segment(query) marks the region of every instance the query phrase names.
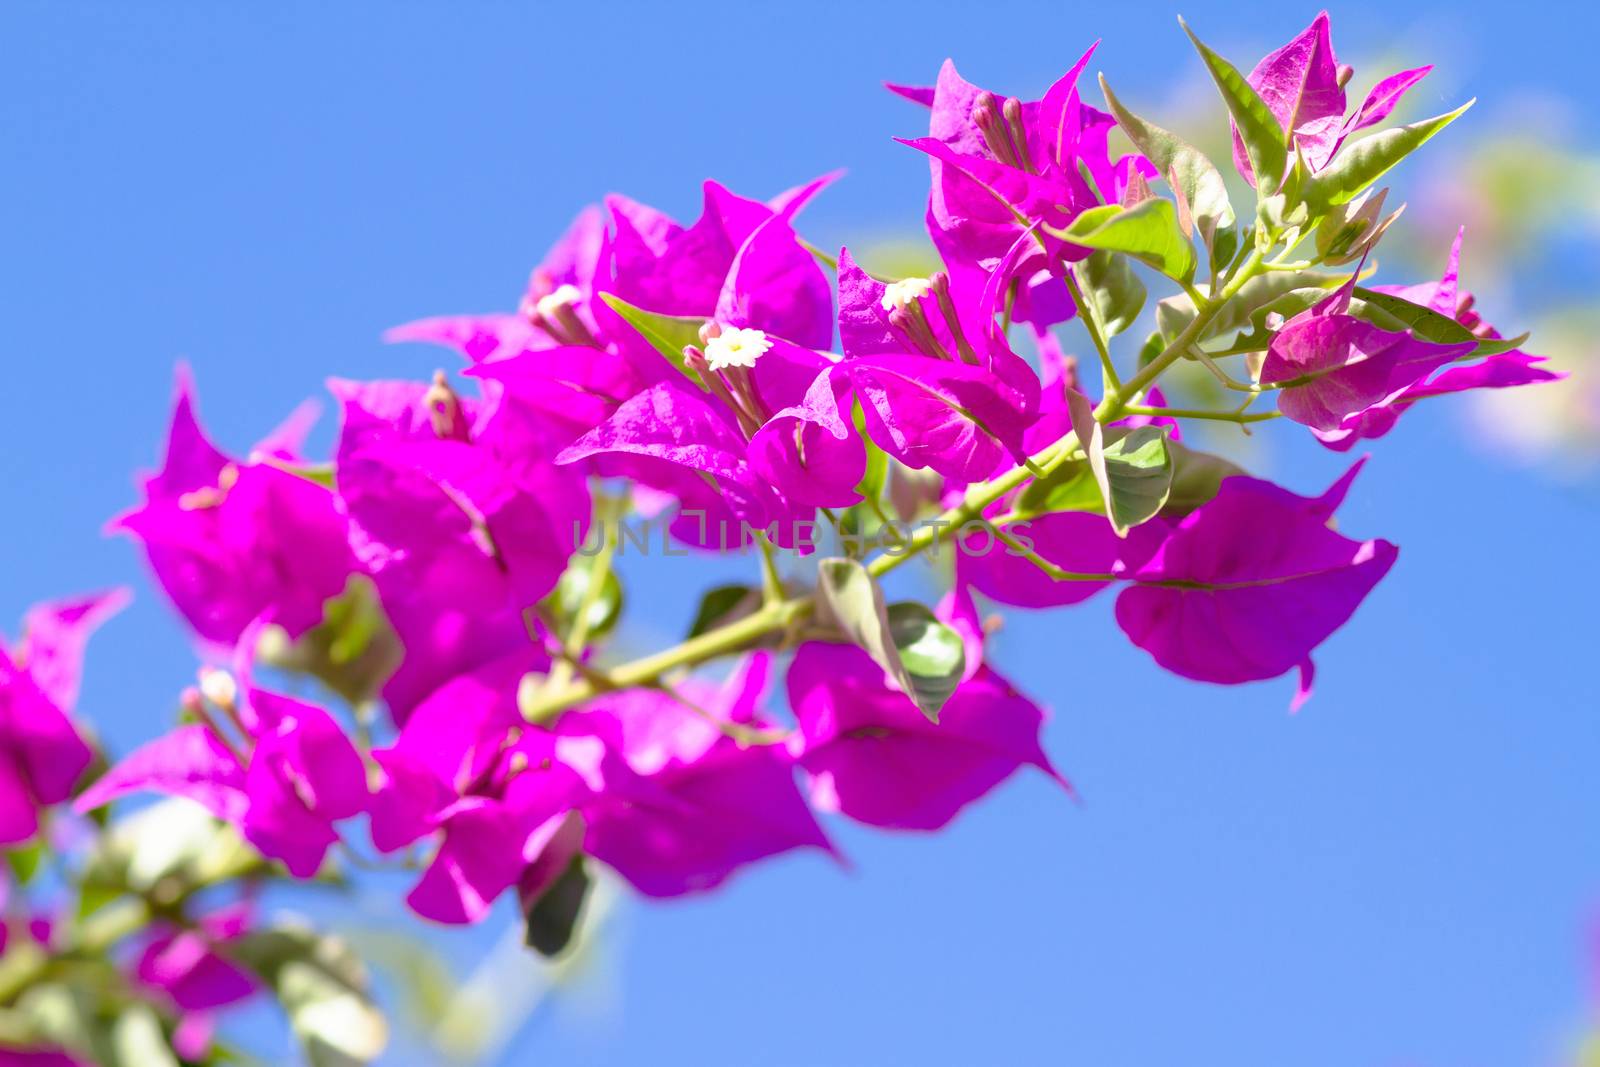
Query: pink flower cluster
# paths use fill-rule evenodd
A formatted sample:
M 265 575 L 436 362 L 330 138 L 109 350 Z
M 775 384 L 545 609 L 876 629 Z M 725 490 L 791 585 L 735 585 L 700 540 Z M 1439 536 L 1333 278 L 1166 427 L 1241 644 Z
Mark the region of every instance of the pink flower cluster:
M 163 465 L 115 528 L 138 539 L 157 580 L 212 664 L 183 699 L 188 722 L 124 758 L 76 798 L 82 812 L 138 790 L 191 798 L 299 879 L 313 877 L 362 815 L 378 852 L 424 857 L 409 905 L 440 923 L 476 922 L 509 890 L 531 909 L 582 856 L 604 864 L 651 897 L 709 889 L 752 862 L 805 847 L 835 853 L 819 812 L 889 829 L 936 830 L 1025 765 L 1064 783 L 1039 744 L 1045 711 L 986 661 L 978 599 L 1033 610 L 1077 603 L 1117 585 L 1115 617 L 1126 637 L 1172 673 L 1226 685 L 1299 673 L 1296 707 L 1310 693 L 1315 652 L 1395 564 L 1395 545 L 1339 533 L 1332 521 L 1363 460 L 1319 495 L 1303 496 L 1179 444 L 1184 420 L 1220 414 L 1169 408 L 1153 382 L 1163 360 L 1253 357 L 1248 387 L 1333 450 L 1385 434 L 1420 400 L 1555 377 L 1481 321 L 1459 283 L 1459 240 L 1439 282 L 1362 288 L 1364 257 L 1383 227 L 1340 182 L 1350 134 L 1383 121 L 1427 68 L 1387 78 L 1349 119 L 1325 15 L 1245 78 L 1236 164 L 1253 185 L 1285 190 L 1283 202 L 1224 242 L 1233 218 L 1189 146 L 1085 102 L 1078 85 L 1093 48 L 1036 102 L 974 87 L 947 62 L 932 88 L 890 87 L 929 112 L 928 135 L 903 142 L 930 159 L 927 229 L 941 264 L 925 278 L 880 278 L 843 248 L 834 259 L 801 239 L 798 217 L 834 174 L 759 201 L 706 181 L 700 216 L 688 225 L 621 195 L 584 210 L 535 270 L 515 312 L 422 319 L 388 335 L 457 349 L 470 382 L 329 382 L 342 416 L 330 466 L 305 458 L 301 414 L 242 457 L 225 454 L 200 429 L 188 376 L 180 375 Z M 1022 515 L 1031 525 L 1027 552 L 957 552 L 950 592 L 934 612 L 817 606 L 769 574 L 766 630 L 711 629 L 655 670 L 610 673 L 604 628 L 550 608 L 567 576 L 607 577 L 573 551 L 618 500 L 664 519 L 682 545 L 796 550 L 796 522 L 859 522 L 886 514 L 885 472 L 920 488 L 909 505 L 1004 527 Z M 35 609 L 22 643 L 0 654 L 0 843 L 32 837 L 39 809 L 71 797 L 92 753 L 68 719 L 84 635 L 120 602 L 111 595 Z M 377 691 L 390 716 L 376 744 L 324 706 L 273 689 L 265 650 L 323 641 L 336 603 L 370 589 L 396 654 Z M 1117 276 L 1137 261 L 1180 282 L 1179 328 L 1158 330 L 1126 385 L 1110 363 L 1094 397 L 1052 329 L 1077 318 L 1100 347 Z M 161 932 L 136 967 L 186 1010 L 206 1011 L 253 988 L 185 932 Z M 1268 269 L 1301 274 L 1244 309 L 1230 353 L 1201 328 Z M 1260 260 L 1261 242 L 1293 250 L 1315 219 L 1294 215 L 1296 188 L 1338 227 L 1312 264 Z M 936 696 L 917 689 L 923 644 L 885 639 L 904 618 L 957 649 Z M 674 673 L 717 636 L 734 665 L 721 681 Z M 1143 153 L 1112 158 L 1107 139 L 1120 121 Z M 1195 280 L 1197 231 L 1213 266 L 1205 293 Z M 238 936 L 243 917 L 216 916 L 214 939 Z M 1312 274 L 1310 266 L 1359 261 L 1350 277 Z M 1258 173 L 1260 159 L 1282 156 L 1285 173 Z
M 928 136 L 905 142 L 931 158 L 928 228 L 944 265 L 926 279 L 877 279 L 842 250 L 835 282 L 796 230 L 797 216 L 833 175 L 759 202 L 707 181 L 701 215 L 689 226 L 619 195 L 583 212 L 535 271 L 516 313 L 429 319 L 392 330 L 390 339 L 446 343 L 466 356 L 481 398 L 461 398 L 448 382 L 331 382 L 343 411 L 331 490 L 294 471 L 299 441 L 284 431 L 241 460 L 218 452 L 195 423 L 189 385 L 181 383 L 163 471 L 146 481 L 146 504 L 117 523 L 140 539 L 163 587 L 202 640 L 236 647 L 244 680 L 261 625 L 301 636 L 355 574 L 371 578 L 404 657 L 382 689 L 399 735 L 371 753 L 374 789 L 359 754 L 327 711 L 244 683 L 227 711 L 239 737 L 197 722 L 132 755 L 79 801 L 86 809 L 142 787 L 195 798 L 301 877 L 316 872 L 343 819 L 370 812 L 373 844 L 386 853 L 426 840 L 434 857 L 409 899 L 423 916 L 471 922 L 511 887 L 532 900 L 578 850 L 611 866 L 646 894 L 672 895 L 716 885 L 740 865 L 801 846 L 832 850 L 814 808 L 885 827 L 935 829 L 1025 763 L 1055 774 L 1037 742 L 1043 712 L 972 652 L 938 722 L 930 722 L 861 647 L 808 640 L 786 663 L 793 730 L 783 744 L 746 744 L 738 731 L 770 731 L 771 653 L 747 654 L 728 681 L 607 692 L 540 725 L 523 721 L 516 698 L 523 677 L 551 670 L 553 636 L 533 609 L 556 585 L 591 514 L 590 483 L 624 478 L 651 507 L 703 513 L 717 529 L 786 531 L 823 509 L 857 505 L 870 449 L 942 479 L 942 499 L 1002 474 L 1071 429 L 1080 386 L 1048 329 L 1077 313 L 1068 270 L 1092 251 L 1054 234 L 1101 205 L 1137 205 L 1163 175 L 1146 157 L 1107 154 L 1114 119 L 1079 96 L 1088 53 L 1037 102 L 1004 99 L 964 81 L 948 62 L 933 89 L 895 89 L 931 110 Z M 1036 554 L 1047 564 L 1108 579 L 1068 583 L 1016 556 L 964 554 L 947 623 L 980 635 L 970 591 L 1025 608 L 1074 603 L 1118 581 L 1117 620 L 1165 668 L 1207 682 L 1236 683 L 1301 671 L 1300 702 L 1310 690 L 1312 651 L 1348 618 L 1397 558 L 1393 544 L 1344 536 L 1329 524 L 1359 465 L 1313 499 L 1243 475 L 1223 479 L 1209 499 L 1162 510 L 1120 537 L 1106 514 L 1064 509 L 1034 519 Z M 1474 349 L 1385 329 L 1348 314 L 1355 279 L 1275 331 L 1260 381 L 1281 384 L 1280 409 L 1334 448 L 1383 433 L 1416 400 L 1447 391 L 1549 377 L 1515 350 L 1430 377 Z M 1325 15 L 1249 77 L 1315 171 L 1327 166 L 1350 131 L 1381 121 L 1422 70 L 1388 80 L 1348 123 Z M 1457 295 L 1457 248 L 1442 282 L 1389 290 L 1491 336 Z M 699 324 L 678 360 L 669 358 L 628 311 Z M 708 523 L 678 520 L 672 534 L 698 547 Z M 1038 366 L 1014 349 L 1011 322 L 1025 326 Z

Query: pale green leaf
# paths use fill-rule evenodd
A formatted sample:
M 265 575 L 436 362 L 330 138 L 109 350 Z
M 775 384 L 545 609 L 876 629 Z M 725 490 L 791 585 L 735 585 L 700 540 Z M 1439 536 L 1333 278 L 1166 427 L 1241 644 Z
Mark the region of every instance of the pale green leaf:
M 1100 491 L 1104 511 L 1118 536 L 1125 536 L 1129 529 L 1146 521 L 1160 511 L 1168 496 L 1172 478 L 1172 465 L 1164 427 L 1152 426 L 1108 431 L 1095 421 L 1089 400 L 1074 390 L 1067 395 L 1075 432 L 1086 453 L 1088 466 Z
M 966 666 L 964 642 L 954 629 L 938 620 L 926 606 L 916 602 L 903 602 L 890 605 L 887 610 L 891 639 L 911 680 L 914 702 L 936 721 L 937 712 L 951 696 L 961 680 Z
M 1213 163 L 1199 150 L 1174 134 L 1133 114 L 1116 98 L 1102 74 L 1100 84 L 1106 101 L 1119 126 L 1138 149 L 1184 199 L 1205 243 L 1215 251 L 1215 234 L 1233 227 L 1235 217 L 1222 176 Z
M 685 365 L 684 347 L 700 345 L 699 330 L 706 320 L 702 317 L 688 317 L 667 315 L 639 308 L 610 293 L 600 293 L 602 300 L 631 326 L 675 367 L 682 372 L 701 389 L 705 388 L 697 376 Z
M 400 662 L 403 653 L 399 641 L 384 612 L 370 577 L 354 574 L 341 593 L 324 601 L 322 622 L 294 640 L 281 627 L 271 626 L 265 630 L 256 652 L 259 659 L 279 669 L 303 673 L 316 678 L 353 705 L 372 699 Z
M 1317 227 L 1315 237 L 1319 256 L 1324 263 L 1338 265 L 1355 261 L 1371 251 L 1387 229 L 1404 211 L 1405 205 L 1386 215 L 1382 212 L 1389 192 L 1386 187 L 1373 195 L 1363 195 L 1333 208 Z
M 1288 164 L 1286 135 L 1283 128 L 1256 91 L 1233 65 L 1205 45 L 1180 17 L 1180 23 L 1201 56 L 1229 111 L 1245 145 L 1260 195 L 1266 197 L 1276 192 L 1283 179 Z
M 558 956 L 571 944 L 592 884 L 582 852 L 574 856 L 565 869 L 532 903 L 525 903 L 524 943 L 542 956 L 548 958 Z
M 1344 146 L 1329 166 L 1303 183 L 1300 196 L 1316 216 L 1356 197 L 1403 159 L 1463 114 L 1476 100 L 1470 100 L 1459 108 L 1443 115 L 1383 131 Z
M 817 595 L 820 616 L 839 630 L 850 641 L 867 652 L 931 721 L 938 722 L 938 711 L 953 690 L 964 668 L 964 652 L 959 636 L 920 605 L 896 604 L 892 615 L 875 580 L 858 561 L 836 557 L 819 560 Z M 958 651 L 952 666 L 952 646 Z
M 1108 338 L 1123 332 L 1133 324 L 1142 310 L 1146 297 L 1146 289 L 1123 255 L 1107 251 L 1097 251 L 1077 265 L 1086 298 L 1093 302 L 1101 325 Z
M 1529 332 L 1513 338 L 1480 339 L 1457 321 L 1434 310 L 1394 295 L 1356 286 L 1350 313 L 1385 328 L 1408 331 L 1419 339 L 1439 344 L 1475 343 L 1473 350 L 1462 355 L 1460 359 L 1485 357 L 1520 348 L 1528 340 Z
M 148 1005 L 133 1003 L 122 1009 L 111 1026 L 110 1041 L 114 1051 L 116 1067 L 179 1067 L 179 1060 L 172 1050 L 163 1032 L 158 1018 Z
M 1133 429 L 1109 442 L 1103 450 L 1104 472 L 1108 515 L 1119 534 L 1146 521 L 1160 511 L 1168 497 L 1173 473 L 1164 427 L 1147 425 Z
M 1153 197 L 1129 208 L 1107 205 L 1083 211 L 1066 229 L 1045 228 L 1055 236 L 1083 247 L 1128 254 L 1172 278 L 1185 281 L 1193 277 L 1196 266 L 1196 257 L 1192 246 L 1179 227 L 1175 208 L 1170 200 Z
M 1475 336 L 1465 327 L 1451 318 L 1429 308 L 1393 295 L 1358 286 L 1354 290 L 1354 295 L 1366 307 L 1374 308 L 1419 339 L 1442 344 L 1455 344 L 1477 340 Z M 1359 317 L 1372 319 L 1377 317 L 1367 314 L 1353 302 L 1351 311 Z M 1376 325 L 1397 328 L 1378 320 Z
M 1169 493 L 1162 511 L 1166 516 L 1182 517 L 1215 497 L 1224 478 L 1247 473 L 1236 464 L 1224 458 L 1189 448 L 1180 442 L 1168 441 L 1168 448 L 1172 463 L 1172 479 Z
M 228 954 L 258 974 L 273 988 L 311 1067 L 354 1067 L 374 1061 L 387 1045 L 388 1026 L 370 996 L 367 969 L 344 941 L 299 926 L 286 924 L 250 932 L 228 943 Z
M 741 584 L 727 584 L 711 588 L 703 595 L 688 634 L 691 638 L 750 615 L 761 606 L 761 589 Z
M 594 582 L 594 557 L 574 556 L 545 602 L 547 609 L 562 625 L 564 632 L 571 632 L 584 605 L 588 601 L 586 632 L 590 640 L 602 637 L 615 626 L 623 607 L 623 590 L 615 571 L 607 567 L 603 581 L 591 598 L 590 589 Z
M 1100 489 L 1087 463 L 1083 461 L 1068 461 L 1060 465 L 1045 478 L 1031 481 L 1017 498 L 1012 509 L 1020 520 L 1058 512 L 1079 511 L 1104 513 L 1104 500 Z

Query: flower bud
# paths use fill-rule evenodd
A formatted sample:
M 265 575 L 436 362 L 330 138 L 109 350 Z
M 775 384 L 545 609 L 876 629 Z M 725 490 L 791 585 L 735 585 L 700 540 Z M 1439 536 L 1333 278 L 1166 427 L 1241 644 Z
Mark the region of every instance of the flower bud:
M 437 370 L 431 384 L 424 396 L 424 404 L 428 409 L 432 427 L 437 437 L 446 440 L 468 441 L 470 437 L 470 431 L 459 398 L 450 385 L 444 371 Z

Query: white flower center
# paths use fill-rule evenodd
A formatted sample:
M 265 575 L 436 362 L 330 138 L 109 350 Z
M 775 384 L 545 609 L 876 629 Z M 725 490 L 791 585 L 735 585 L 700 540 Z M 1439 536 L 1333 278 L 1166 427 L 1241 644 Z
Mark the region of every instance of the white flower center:
M 570 284 L 562 284 L 553 291 L 539 299 L 535 305 L 535 310 L 540 317 L 548 319 L 556 315 L 562 307 L 574 304 L 581 300 L 583 294 L 577 287 Z
M 892 311 L 898 309 L 904 309 L 931 291 L 932 287 L 931 283 L 927 278 L 913 277 L 889 283 L 886 287 L 881 302 L 884 311 Z
M 703 353 L 711 370 L 720 370 L 732 366 L 749 368 L 754 366 L 757 359 L 772 347 L 772 343 L 762 330 L 749 328 L 724 328 L 718 336 L 708 339 Z

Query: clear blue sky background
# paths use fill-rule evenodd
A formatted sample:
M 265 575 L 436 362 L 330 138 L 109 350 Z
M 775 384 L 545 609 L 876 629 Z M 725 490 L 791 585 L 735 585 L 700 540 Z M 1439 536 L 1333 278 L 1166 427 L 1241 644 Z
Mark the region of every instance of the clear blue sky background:
M 1318 696 L 1297 718 L 1285 714 L 1289 682 L 1216 690 L 1166 676 L 1115 631 L 1107 598 L 1068 613 L 1012 618 L 997 653 L 1017 682 L 1054 706 L 1046 745 L 1087 799 L 1076 808 L 1037 775 L 1016 779 L 937 838 L 840 831 L 853 871 L 807 856 L 762 866 L 711 898 L 629 907 L 610 949 L 614 990 L 557 997 L 523 1032 L 508 1062 L 1216 1064 L 1220 1067 L 1516 1067 L 1557 1063 L 1590 997 L 1586 934 L 1600 904 L 1600 734 L 1593 678 L 1597 494 L 1509 466 L 1463 442 L 1462 420 L 1441 405 L 1413 413 L 1377 452 L 1340 519 L 1345 530 L 1401 544 L 1397 569 L 1322 653 Z M 126 581 L 142 595 L 96 644 L 82 706 L 120 749 L 164 729 L 194 658 L 126 543 L 102 539 L 101 523 L 132 500 L 131 472 L 156 460 L 176 358 L 195 365 L 205 421 L 225 444 L 241 449 L 328 376 L 421 376 L 451 356 L 377 341 L 382 328 L 424 314 L 512 307 L 529 267 L 578 206 L 613 188 L 691 216 L 702 176 L 763 195 L 838 165 L 852 170 L 805 218 L 824 246 L 914 230 L 921 216 L 926 164 L 888 136 L 918 132 L 920 115 L 878 89 L 880 78 L 926 83 L 949 53 L 973 80 L 1025 94 L 1044 88 L 1097 35 L 1107 40 L 1096 61 L 1147 114 L 1194 76 L 1193 56 L 1165 5 L 980 4 L 132 4 L 10 2 L 0 9 L 0 301 L 6 323 L 0 605 L 5 628 L 34 599 Z M 1585 100 L 1593 90 L 1593 5 L 1362 3 L 1335 10 L 1336 43 L 1350 57 L 1389 50 L 1443 66 L 1419 92 L 1429 113 L 1476 93 L 1490 115 L 1529 88 Z M 1240 4 L 1191 2 L 1184 11 L 1210 42 L 1246 65 L 1316 13 L 1290 4 L 1253 17 Z M 699 571 L 671 561 L 635 579 L 635 599 L 665 631 L 688 619 Z M 1340 464 L 1312 447 L 1291 447 L 1273 459 L 1301 490 L 1321 489 Z M 471 956 L 492 932 L 442 940 Z M 1594 144 L 1593 112 L 1577 128 Z

